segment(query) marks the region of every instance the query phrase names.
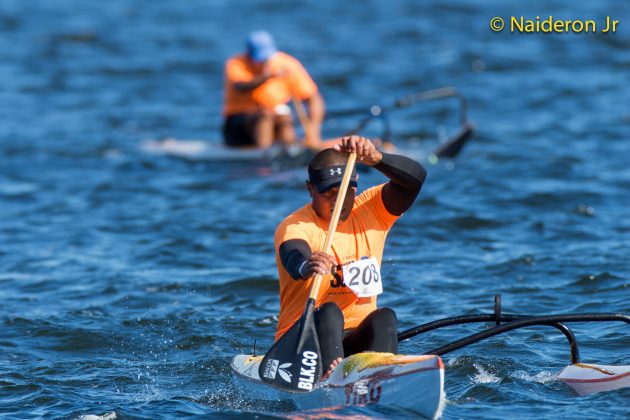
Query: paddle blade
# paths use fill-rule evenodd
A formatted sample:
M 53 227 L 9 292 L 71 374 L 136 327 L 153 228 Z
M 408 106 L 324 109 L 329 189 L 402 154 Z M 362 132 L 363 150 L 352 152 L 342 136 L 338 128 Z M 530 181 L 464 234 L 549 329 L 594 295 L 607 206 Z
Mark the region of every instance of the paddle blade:
M 272 346 L 263 359 L 259 368 L 259 375 L 262 380 L 275 387 L 288 392 L 302 393 L 312 391 L 315 384 L 322 377 L 322 361 L 318 338 L 313 319 L 314 299 L 309 299 L 302 317 Z
M 474 128 L 471 124 L 466 124 L 454 137 L 442 146 L 436 150 L 433 154 L 439 158 L 453 158 L 457 156 L 463 147 L 473 134 Z

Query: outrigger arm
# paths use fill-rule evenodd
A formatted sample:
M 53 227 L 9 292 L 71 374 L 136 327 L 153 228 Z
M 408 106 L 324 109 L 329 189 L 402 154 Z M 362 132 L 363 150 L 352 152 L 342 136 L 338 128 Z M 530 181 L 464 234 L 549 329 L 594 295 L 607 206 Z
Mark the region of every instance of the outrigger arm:
M 495 295 L 495 310 L 493 314 L 475 314 L 450 317 L 419 325 L 398 334 L 399 342 L 426 332 L 449 326 L 472 323 L 482 323 L 495 322 L 496 326 L 487 329 L 428 351 L 424 354 L 443 355 L 490 337 L 520 328 L 541 325 L 554 327 L 561 331 L 569 341 L 571 365 L 560 374 L 559 378 L 573 387 L 581 394 L 596 392 L 630 386 L 630 366 L 618 366 L 588 365 L 580 363 L 579 347 L 575 335 L 564 323 L 571 322 L 601 322 L 620 321 L 630 324 L 630 315 L 621 313 L 600 313 L 566 314 L 538 316 L 511 314 L 501 314 L 501 295 Z M 577 377 L 567 377 L 568 371 Z M 611 382 L 616 382 L 615 387 L 611 388 Z M 602 384 L 602 388 L 594 384 Z M 612 368 L 618 368 L 616 373 Z
M 355 128 L 345 133 L 344 135 L 352 135 L 357 134 L 365 128 L 368 124 L 374 120 L 380 121 L 382 128 L 381 140 L 385 143 L 393 144 L 391 125 L 388 115 L 395 110 L 412 106 L 427 101 L 448 98 L 456 98 L 459 102 L 459 130 L 442 145 L 434 150 L 431 154 L 431 159 L 436 161 L 441 158 L 455 158 L 474 132 L 474 124 L 468 120 L 468 106 L 466 98 L 454 87 L 441 87 L 434 89 L 420 91 L 400 97 L 389 106 L 372 105 L 361 119 Z M 339 117 L 364 114 L 367 109 L 363 107 L 341 110 L 333 110 L 328 112 L 329 116 Z

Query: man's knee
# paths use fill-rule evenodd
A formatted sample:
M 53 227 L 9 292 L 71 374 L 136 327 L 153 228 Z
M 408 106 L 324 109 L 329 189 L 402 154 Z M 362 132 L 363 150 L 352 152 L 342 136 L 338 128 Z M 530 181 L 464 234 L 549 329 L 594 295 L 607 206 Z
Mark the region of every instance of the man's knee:
M 329 302 L 322 305 L 316 310 L 315 315 L 316 323 L 319 325 L 323 325 L 327 326 L 331 328 L 339 328 L 343 329 L 344 320 L 342 311 L 340 309 L 335 303 Z
M 255 129 L 262 126 L 273 127 L 274 121 L 274 114 L 266 110 L 262 110 L 256 113 L 248 115 L 248 125 Z
M 335 303 L 331 302 L 327 302 L 319 307 L 316 312 L 321 316 L 328 317 L 339 318 L 343 319 L 343 315 L 340 309 Z
M 388 308 L 380 308 L 375 311 L 373 318 L 373 322 L 374 328 L 378 331 L 397 332 L 397 318 L 396 314 L 392 309 Z
M 275 114 L 271 111 L 266 109 L 260 109 L 255 115 L 257 119 L 273 119 Z
M 293 125 L 293 120 L 291 115 L 275 115 L 273 116 L 275 124 L 280 125 L 278 126 L 289 125 Z
M 394 353 L 396 353 L 398 349 L 397 328 L 397 317 L 394 311 L 388 308 L 380 308 L 376 314 L 372 326 L 375 332 L 375 340 L 373 344 L 373 350 Z

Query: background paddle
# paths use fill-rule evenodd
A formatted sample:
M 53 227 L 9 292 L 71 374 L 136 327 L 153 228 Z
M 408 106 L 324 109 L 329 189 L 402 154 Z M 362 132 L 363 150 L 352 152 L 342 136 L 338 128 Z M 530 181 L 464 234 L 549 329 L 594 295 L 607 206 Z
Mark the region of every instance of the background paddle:
M 297 115 L 301 125 L 304 132 L 305 140 L 305 144 L 307 144 L 310 137 L 311 131 L 311 124 L 307 114 L 303 103 L 297 96 L 293 95 L 292 100 Z
M 264 357 L 259 368 L 259 375 L 263 381 L 277 388 L 290 392 L 308 392 L 312 391 L 314 384 L 321 378 L 323 369 L 318 338 L 314 322 L 314 308 L 323 275 L 317 274 L 312 283 L 308 299 L 302 316 L 271 348 Z M 342 209 L 356 158 L 356 153 L 350 153 L 329 224 L 322 252 L 329 253 Z

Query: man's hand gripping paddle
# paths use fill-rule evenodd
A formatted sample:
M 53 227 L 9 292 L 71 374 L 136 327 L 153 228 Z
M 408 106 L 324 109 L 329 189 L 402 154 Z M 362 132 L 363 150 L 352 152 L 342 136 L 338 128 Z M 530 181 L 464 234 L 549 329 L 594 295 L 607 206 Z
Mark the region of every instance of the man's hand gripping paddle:
M 262 380 L 271 385 L 282 390 L 295 393 L 312 391 L 314 386 L 321 377 L 323 369 L 318 338 L 314 322 L 314 308 L 321 281 L 323 275 L 317 274 L 312 283 L 309 296 L 302 316 L 271 348 L 264 357 L 259 368 L 259 374 Z M 330 253 L 333 236 L 336 230 L 356 158 L 356 153 L 352 152 L 349 156 L 324 243 L 323 252 Z

